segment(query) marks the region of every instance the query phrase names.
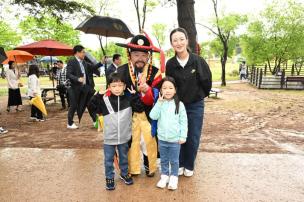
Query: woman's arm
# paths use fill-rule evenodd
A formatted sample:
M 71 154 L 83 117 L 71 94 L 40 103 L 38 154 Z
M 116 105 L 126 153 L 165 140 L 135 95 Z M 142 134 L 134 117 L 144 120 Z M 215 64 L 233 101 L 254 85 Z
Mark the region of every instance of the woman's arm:
M 198 65 L 197 70 L 198 68 L 198 75 L 200 84 L 201 84 L 205 94 L 205 96 L 208 96 L 212 86 L 212 75 L 209 66 L 203 58 L 199 57 Z

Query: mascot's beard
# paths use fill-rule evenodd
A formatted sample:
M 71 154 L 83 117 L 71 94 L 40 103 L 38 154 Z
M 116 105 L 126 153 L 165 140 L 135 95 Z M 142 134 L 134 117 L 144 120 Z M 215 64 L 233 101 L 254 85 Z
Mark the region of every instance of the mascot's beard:
M 134 66 L 135 67 L 135 71 L 138 72 L 142 72 L 144 68 L 145 64 L 144 62 L 136 62 Z M 138 63 L 142 63 L 143 65 L 140 67 L 138 67 Z

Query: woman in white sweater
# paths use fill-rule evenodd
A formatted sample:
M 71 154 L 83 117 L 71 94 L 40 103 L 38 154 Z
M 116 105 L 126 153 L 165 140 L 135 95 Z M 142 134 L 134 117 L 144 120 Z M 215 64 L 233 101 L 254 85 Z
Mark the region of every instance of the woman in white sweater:
M 40 90 L 39 73 L 39 69 L 37 65 L 31 65 L 29 66 L 28 81 L 28 95 L 30 98 L 31 99 L 38 95 L 40 95 Z M 31 107 L 31 115 L 30 119 L 37 121 L 44 121 L 42 114 L 42 113 L 38 108 L 33 105 Z
M 20 88 L 19 88 L 21 84 L 19 81 L 20 76 L 18 72 L 15 67 L 16 67 L 16 63 L 13 61 L 9 61 L 9 68 L 6 72 L 6 76 L 8 84 L 8 100 L 7 111 L 10 112 L 11 105 L 12 106 L 16 106 L 16 111 L 23 111 L 18 107 L 22 105 L 22 101 L 21 97 Z

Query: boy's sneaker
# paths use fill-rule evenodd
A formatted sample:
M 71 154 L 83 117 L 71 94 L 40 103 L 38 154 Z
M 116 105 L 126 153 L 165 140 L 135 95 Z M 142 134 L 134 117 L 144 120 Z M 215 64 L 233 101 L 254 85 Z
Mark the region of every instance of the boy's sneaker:
M 78 129 L 78 126 L 74 123 L 71 125 L 67 124 L 67 129 Z
M 124 176 L 120 175 L 120 179 L 122 179 L 123 180 L 125 184 L 130 185 L 134 184 L 133 183 L 133 179 L 130 174 L 128 174 Z
M 184 174 L 184 167 L 180 167 L 178 171 L 178 175 L 180 176 Z
M 156 186 L 160 188 L 165 188 L 167 184 L 169 181 L 169 176 L 165 175 L 161 175 L 161 179 L 159 181 Z
M 194 173 L 193 170 L 191 170 L 185 169 L 184 172 L 184 176 L 189 177 L 193 176 Z
M 106 179 L 106 189 L 109 190 L 114 190 L 115 189 L 115 185 L 114 178 L 112 179 Z
M 168 189 L 172 190 L 176 190 L 178 185 L 178 177 L 176 176 L 170 176 L 169 182 Z
M 44 119 L 36 119 L 37 122 L 44 122 L 46 120 Z
M 7 130 L 2 127 L 0 127 L 0 134 L 4 134 L 8 132 L 8 130 Z

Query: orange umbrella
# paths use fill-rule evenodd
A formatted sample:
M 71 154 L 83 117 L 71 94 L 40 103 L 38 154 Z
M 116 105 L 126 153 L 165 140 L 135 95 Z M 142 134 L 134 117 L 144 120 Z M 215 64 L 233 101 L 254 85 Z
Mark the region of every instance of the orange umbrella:
M 1 64 L 8 64 L 9 61 L 15 61 L 17 63 L 26 63 L 28 61 L 32 60 L 34 56 L 31 54 L 25 51 L 15 50 L 10 50 L 5 52 L 7 56 L 7 59 Z

